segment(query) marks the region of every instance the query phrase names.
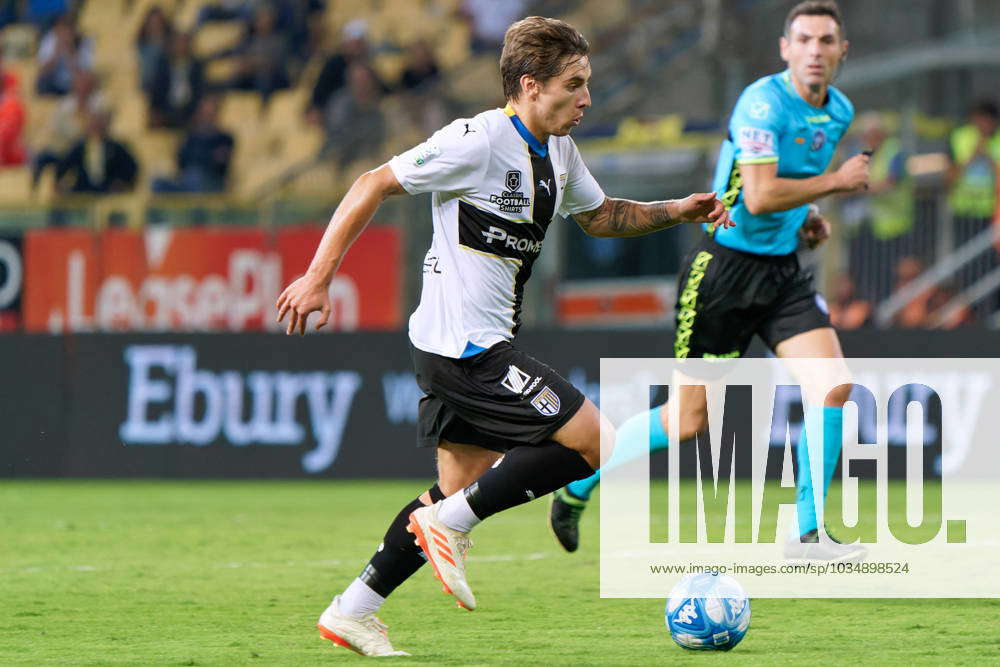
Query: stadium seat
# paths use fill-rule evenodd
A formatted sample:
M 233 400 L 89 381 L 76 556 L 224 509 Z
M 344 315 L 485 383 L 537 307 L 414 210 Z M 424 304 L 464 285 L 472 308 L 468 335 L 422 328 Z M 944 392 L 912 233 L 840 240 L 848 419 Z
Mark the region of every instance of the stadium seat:
M 8 64 L 15 61 L 34 60 L 36 52 L 38 37 L 36 28 L 29 24 L 15 24 L 4 27 L 0 32 L 0 51 Z
M 449 88 L 449 95 L 456 100 L 474 102 L 495 97 L 501 86 L 499 71 L 496 58 L 484 56 L 470 60 L 466 64 L 452 72 Z
M 181 138 L 174 132 L 167 130 L 153 130 L 136 137 L 132 144 L 133 151 L 142 168 L 144 182 L 149 183 L 153 179 L 159 176 L 172 176 L 176 170 L 176 152 Z
M 310 199 L 321 199 L 334 202 L 343 194 L 344 188 L 340 174 L 335 166 L 329 162 L 316 164 L 296 175 L 285 187 L 285 192 L 289 195 Z
M 256 123 L 260 118 L 262 111 L 261 101 L 259 95 L 253 92 L 228 92 L 223 99 L 220 111 L 220 123 L 235 130 L 245 126 L 249 123 Z
M 239 64 L 239 60 L 233 56 L 228 58 L 214 59 L 207 63 L 205 69 L 205 78 L 208 84 L 213 84 L 224 85 L 235 77 Z
M 193 47 L 196 56 L 204 58 L 234 47 L 238 44 L 245 31 L 243 24 L 239 22 L 233 21 L 231 22 L 217 22 L 209 23 L 200 27 L 195 35 Z
M 111 130 L 112 134 L 132 140 L 141 137 L 146 132 L 147 124 L 147 100 L 139 94 L 123 95 L 115 102 Z
M 296 131 L 303 123 L 302 117 L 309 99 L 310 90 L 301 85 L 294 89 L 278 91 L 272 95 L 266 109 L 266 124 L 269 133 L 283 133 Z
M 412 2 L 387 3 L 383 6 L 383 10 L 379 15 L 379 23 L 383 25 L 389 38 L 393 43 L 403 45 L 422 39 L 432 41 L 441 34 L 442 24 L 448 21 L 428 20 L 429 11 L 423 2 L 412 1 Z M 440 18 L 446 19 L 444 15 Z
M 0 203 L 7 205 L 28 205 L 31 201 L 31 173 L 28 165 L 18 167 L 8 167 L 0 168 Z
M 37 76 L 38 66 L 37 60 L 33 59 L 23 59 L 19 60 L 4 60 L 3 66 L 5 70 L 9 70 L 14 72 L 18 78 L 21 97 L 26 100 L 29 97 L 34 96 L 35 84 Z
M 462 21 L 452 18 L 442 36 L 435 44 L 435 54 L 442 69 L 447 71 L 459 67 L 468 61 L 470 57 L 470 49 L 471 33 L 469 27 Z
M 48 140 L 45 135 L 50 119 L 61 100 L 55 97 L 26 95 L 24 99 L 27 113 L 27 126 L 25 132 L 25 140 L 29 147 L 36 150 L 45 146 Z M 29 89 L 33 91 L 33 82 Z M 26 90 L 23 85 L 22 91 Z
M 98 41 L 97 36 L 115 31 L 121 32 L 121 24 L 125 17 L 126 0 L 99 0 L 84 3 L 79 15 L 78 24 L 82 32 Z M 129 33 L 122 33 L 124 38 Z

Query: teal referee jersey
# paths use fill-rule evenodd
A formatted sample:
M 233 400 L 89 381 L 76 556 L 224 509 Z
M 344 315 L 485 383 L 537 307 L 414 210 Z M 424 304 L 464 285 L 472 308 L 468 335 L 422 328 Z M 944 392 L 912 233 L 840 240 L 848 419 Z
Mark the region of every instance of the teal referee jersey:
M 808 204 L 780 212 L 752 215 L 744 204 L 741 166 L 749 164 L 778 163 L 778 178 L 806 178 L 823 174 L 830 164 L 839 141 L 844 136 L 854 117 L 854 106 L 840 90 L 830 86 L 823 107 L 815 107 L 806 102 L 794 88 L 789 71 L 763 77 L 746 88 L 736 104 L 729 125 L 728 135 L 722 146 L 713 181 L 713 190 L 729 209 L 736 227 L 715 230 L 715 241 L 729 248 L 761 255 L 783 255 L 795 252 L 798 244 L 798 231 L 807 216 Z

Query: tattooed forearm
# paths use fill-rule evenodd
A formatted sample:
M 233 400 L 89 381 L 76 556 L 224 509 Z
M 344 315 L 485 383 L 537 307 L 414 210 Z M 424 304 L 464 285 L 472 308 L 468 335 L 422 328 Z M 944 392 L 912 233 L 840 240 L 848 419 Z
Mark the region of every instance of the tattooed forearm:
M 670 215 L 669 208 L 671 201 L 643 202 L 621 199 L 606 198 L 599 208 L 574 216 L 576 221 L 585 232 L 593 236 L 604 237 L 628 237 L 646 234 L 674 226 L 679 222 Z

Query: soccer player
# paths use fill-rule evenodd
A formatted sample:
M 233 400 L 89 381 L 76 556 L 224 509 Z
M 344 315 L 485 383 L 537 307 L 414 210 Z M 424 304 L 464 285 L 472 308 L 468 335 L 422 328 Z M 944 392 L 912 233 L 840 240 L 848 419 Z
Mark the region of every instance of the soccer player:
M 715 172 L 714 189 L 729 209 L 735 228 L 710 229 L 689 256 L 690 265 L 679 279 L 675 357 L 734 358 L 743 355 L 755 333 L 780 358 L 817 357 L 842 360 L 843 354 L 822 297 L 815 292 L 811 275 L 800 267 L 796 253 L 800 239 L 812 249 L 829 237 L 829 224 L 811 203 L 819 197 L 867 188 L 870 158 L 864 154 L 851 157 L 835 172 L 827 172 L 837 144 L 851 123 L 855 111 L 848 98 L 831 84 L 849 49 L 836 2 L 810 1 L 797 4 L 787 15 L 779 48 L 788 70 L 759 79 L 744 90 L 733 111 Z M 820 538 L 817 513 L 804 430 L 798 444 L 797 509 L 800 536 L 784 546 L 786 558 L 815 560 L 859 560 L 865 556 L 864 548 Z M 604 470 L 651 450 L 668 447 L 668 406 L 663 405 L 627 420 L 618 430 L 614 453 Z M 601 476 L 597 473 L 554 492 L 549 521 L 560 544 L 571 553 L 579 547 L 579 518 Z M 824 435 L 823 464 L 823 498 L 841 450 L 842 409 L 851 389 L 846 385 L 815 401 L 805 417 Z M 678 434 L 683 441 L 708 428 L 703 389 L 694 386 L 680 395 Z M 828 365 L 832 376 L 843 369 L 843 362 Z M 640 434 L 648 423 L 649 442 Z M 808 389 L 808 377 L 798 381 Z M 830 378 L 814 378 L 817 385 Z
M 366 656 L 397 655 L 375 613 L 391 592 L 429 560 L 435 575 L 463 608 L 474 609 L 477 602 L 466 580 L 464 564 L 471 529 L 487 517 L 543 495 L 590 474 L 599 467 L 601 432 L 613 439 L 613 429 L 591 402 L 555 371 L 511 344 L 520 326 L 523 290 L 554 214 L 570 216 L 590 235 L 615 237 L 636 236 L 690 221 L 725 227 L 732 224 L 724 205 L 713 193 L 693 194 L 683 199 L 643 203 L 607 197 L 586 168 L 570 135 L 589 105 L 589 44 L 576 29 L 558 20 L 531 16 L 512 25 L 506 33 L 500 66 L 507 106 L 455 121 L 423 143 L 358 178 L 339 205 L 305 275 L 289 285 L 278 299 L 278 320 L 289 317 L 287 333 L 305 331 L 308 314 L 319 311 L 318 328 L 329 318 L 328 287 L 347 249 L 388 195 L 432 192 L 433 239 L 424 261 L 421 300 L 408 325 L 416 380 L 425 394 L 419 405 L 418 446 L 437 447 L 438 482 L 400 510 L 362 573 L 323 611 L 318 624 L 322 636 Z

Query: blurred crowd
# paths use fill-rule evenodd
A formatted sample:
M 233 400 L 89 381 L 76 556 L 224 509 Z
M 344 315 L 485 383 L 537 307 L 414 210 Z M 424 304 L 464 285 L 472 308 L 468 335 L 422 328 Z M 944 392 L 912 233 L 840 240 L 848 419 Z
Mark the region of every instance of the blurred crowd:
M 896 328 L 952 328 L 980 320 L 988 324 L 1000 309 L 999 291 L 975 299 L 976 292 L 1000 272 L 1000 178 L 1000 111 L 993 100 L 982 100 L 974 104 L 964 122 L 950 132 L 939 173 L 946 191 L 945 199 L 924 187 L 908 165 L 913 164 L 899 136 L 877 111 L 863 114 L 856 120 L 854 150 L 871 150 L 869 191 L 846 204 L 847 270 L 837 277 L 829 309 L 835 325 L 848 330 L 875 324 L 875 305 L 904 290 L 913 298 L 897 303 L 889 322 Z M 956 262 L 953 271 L 942 265 L 945 276 L 940 280 L 923 279 L 933 263 L 943 259 L 942 242 L 975 255 L 968 262 Z M 972 248 L 981 246 L 979 253 L 972 253 Z M 967 291 L 969 298 L 956 298 Z
M 149 4 L 134 36 L 133 51 L 120 56 L 138 61 L 138 88 L 147 101 L 145 118 L 149 129 L 179 133 L 173 174 L 150 174 L 149 185 L 158 193 L 226 192 L 237 140 L 233 129 L 220 126 L 219 110 L 232 90 L 258 94 L 262 117 L 275 93 L 300 86 L 312 88 L 295 121 L 323 130 L 319 157 L 341 167 L 369 157 L 384 157 L 386 141 L 397 128 L 386 119 L 384 100 L 395 98 L 418 135 L 426 135 L 447 122 L 451 111 L 434 45 L 422 38 L 406 43 L 371 43 L 368 23 L 363 17 L 348 21 L 336 35 L 326 35 L 327 23 L 321 19 L 328 0 L 212 0 L 201 4 L 192 25 L 183 26 L 165 6 Z M 19 82 L 13 71 L 5 70 L 0 50 L 0 166 L 30 165 L 35 184 L 51 169 L 58 193 L 117 193 L 135 188 L 141 167 L 129 143 L 111 132 L 114 109 L 102 87 L 102 73 L 94 70 L 94 39 L 82 31 L 77 18 L 85 3 L 68 0 L 0 0 L 0 27 L 29 24 L 38 31 L 36 80 Z M 524 11 L 525 0 L 442 2 L 442 11 L 469 27 L 469 50 L 495 56 L 507 25 Z M 34 95 L 58 99 L 40 143 L 29 146 L 24 134 L 27 122 L 23 95 L 30 86 Z M 195 48 L 200 31 L 220 26 L 238 27 L 239 38 L 210 53 Z M 373 62 L 373 52 L 403 54 L 404 65 L 390 81 L 380 76 Z M 304 78 L 310 63 L 320 72 Z
M 109 68 L 95 67 L 96 39 L 81 28 L 79 17 L 86 4 L 72 0 L 0 0 L 0 32 L 7 26 L 30 26 L 35 33 L 32 80 L 19 81 L 14 68 L 5 67 L 3 43 L 0 39 L 0 165 L 30 169 L 32 184 L 50 180 L 57 195 L 120 193 L 144 187 L 161 194 L 233 192 L 234 157 L 257 132 L 257 118 L 222 121 L 224 106 L 236 96 L 254 96 L 260 120 L 290 91 L 299 91 L 292 114 L 274 117 L 283 142 L 310 132 L 320 139 L 301 157 L 350 174 L 368 160 L 380 160 L 412 141 L 425 137 L 461 111 L 450 97 L 455 81 L 440 60 L 442 45 L 427 39 L 387 40 L 384 33 L 375 38 L 368 18 L 353 18 L 334 25 L 322 18 L 337 0 L 197 0 L 197 12 L 181 18 L 178 8 L 195 0 L 132 3 L 143 8 L 128 36 L 129 51 L 120 55 L 136 74 L 130 88 L 144 98 L 144 131 L 170 134 L 168 167 L 153 168 L 142 136 L 125 138 L 113 130 L 122 99 L 109 94 Z M 908 154 L 899 128 L 874 111 L 859 116 L 852 132 L 855 145 L 845 153 L 872 150 L 870 191 L 843 205 L 844 271 L 834 282 L 829 307 L 835 325 L 848 329 L 888 323 L 900 327 L 953 327 L 994 318 L 1000 307 L 995 296 L 958 298 L 998 273 L 997 251 L 991 246 L 974 262 L 965 262 L 944 280 L 922 280 L 940 259 L 943 239 L 952 250 L 981 238 L 998 224 L 998 166 L 1000 162 L 1000 115 L 994 100 L 981 100 L 942 141 L 941 163 L 913 174 L 916 156 Z M 436 17 L 464 26 L 468 41 L 463 52 L 495 62 L 507 25 L 533 7 L 529 0 L 439 0 Z M 911 299 L 886 316 L 878 307 L 909 284 Z M 29 119 L 28 97 L 50 99 L 45 119 Z M 401 66 L 387 70 L 375 66 L 378 55 L 397 56 Z M 213 48 L 205 35 L 221 31 L 232 36 Z M 26 129 L 31 121 L 44 128 L 29 141 Z M 934 189 L 926 189 L 922 176 L 936 173 Z M 269 161 L 256 155 L 254 165 Z M 402 110 L 395 117 L 386 107 Z

